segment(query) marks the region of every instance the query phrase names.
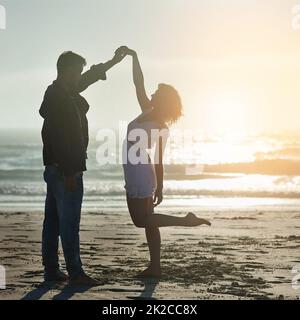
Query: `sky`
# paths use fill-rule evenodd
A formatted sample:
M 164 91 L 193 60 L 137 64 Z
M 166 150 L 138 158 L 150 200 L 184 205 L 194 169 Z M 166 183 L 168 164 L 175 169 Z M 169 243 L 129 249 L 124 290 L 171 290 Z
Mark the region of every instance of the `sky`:
M 269 132 L 300 131 L 300 31 L 292 27 L 292 9 L 300 0 L 109 0 L 0 0 L 0 4 L 6 8 L 6 30 L 0 30 L 0 55 L 1 59 L 0 84 L 0 128 L 41 128 L 42 122 L 38 110 L 47 87 L 56 78 L 56 60 L 62 51 L 71 50 L 85 56 L 89 65 L 109 60 L 118 46 L 127 45 L 138 52 L 144 73 L 147 92 L 151 94 L 161 82 L 172 84 L 181 93 L 184 109 L 184 118 L 178 123 L 179 127 L 200 129 L 211 133 L 220 131 L 244 133 L 259 131 Z M 119 121 L 129 121 L 139 113 L 131 72 L 131 59 L 127 58 L 107 73 L 107 81 L 94 84 L 83 93 L 92 107 L 88 116 L 91 128 L 117 127 Z

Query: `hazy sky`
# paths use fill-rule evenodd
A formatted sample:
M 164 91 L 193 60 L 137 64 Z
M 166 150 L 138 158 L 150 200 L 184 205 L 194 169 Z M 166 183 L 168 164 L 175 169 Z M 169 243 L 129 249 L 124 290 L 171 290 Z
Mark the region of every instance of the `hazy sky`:
M 267 131 L 300 130 L 300 31 L 293 30 L 291 9 L 299 0 L 106 0 L 0 0 L 0 4 L 7 8 L 7 30 L 0 30 L 0 55 L 1 59 L 0 88 L 0 128 L 15 127 L 40 127 L 42 123 L 38 111 L 45 89 L 56 77 L 55 65 L 58 55 L 65 50 L 72 50 L 85 56 L 89 65 L 105 61 L 111 58 L 116 47 L 125 44 L 138 51 L 144 72 L 147 89 L 150 95 L 160 81 L 173 84 L 181 94 L 186 115 L 179 125 L 214 131 L 220 129 L 237 131 L 262 130 Z M 117 125 L 118 120 L 129 120 L 139 112 L 132 81 L 131 62 L 128 57 L 124 62 L 108 72 L 108 81 L 95 84 L 84 93 L 91 106 L 89 117 L 91 127 L 111 127 Z

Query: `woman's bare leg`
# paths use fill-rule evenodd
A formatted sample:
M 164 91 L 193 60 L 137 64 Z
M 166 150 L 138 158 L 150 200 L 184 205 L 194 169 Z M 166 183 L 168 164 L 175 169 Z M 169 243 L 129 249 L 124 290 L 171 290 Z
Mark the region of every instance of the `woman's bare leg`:
M 189 213 L 184 217 L 175 217 L 167 215 L 159 214 L 152 214 L 147 216 L 146 221 L 145 231 L 150 254 L 150 263 L 149 267 L 139 274 L 138 277 L 158 277 L 161 275 L 160 258 L 161 239 L 160 234 L 159 227 L 174 226 L 194 226 L 202 224 L 210 225 L 209 221 L 196 217 L 193 213 Z
M 156 227 L 156 228 L 172 226 L 184 226 L 189 227 L 196 226 L 204 224 L 209 225 L 211 225 L 210 222 L 204 219 L 199 218 L 192 213 L 188 213 L 185 217 L 176 217 L 168 215 L 160 214 L 154 214 L 147 216 L 146 223 L 146 227 Z
M 127 197 L 128 208 L 133 221 L 136 226 L 140 228 L 145 228 L 145 230 L 150 256 L 150 262 L 149 267 L 137 276 L 140 277 L 159 277 L 161 273 L 160 266 L 160 253 L 161 241 L 159 227 L 178 226 L 190 227 L 205 224 L 210 225 L 210 221 L 196 217 L 193 213 L 189 213 L 184 217 L 176 217 L 168 215 L 153 213 L 153 201 L 152 197 L 144 199 L 134 199 Z
M 150 263 L 148 268 L 141 273 L 140 272 L 139 277 L 158 277 L 161 275 L 160 258 L 161 240 L 159 228 L 153 227 L 146 227 L 145 230 L 148 245 L 150 254 Z

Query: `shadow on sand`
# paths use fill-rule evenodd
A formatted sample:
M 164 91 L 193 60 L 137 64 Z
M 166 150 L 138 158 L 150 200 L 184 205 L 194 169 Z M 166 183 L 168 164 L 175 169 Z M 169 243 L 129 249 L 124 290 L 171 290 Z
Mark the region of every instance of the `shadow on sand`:
M 43 282 L 34 289 L 25 295 L 21 300 L 39 300 L 51 290 L 61 291 L 53 296 L 51 300 L 68 300 L 72 298 L 75 294 L 80 293 L 82 294 L 92 288 L 92 287 L 88 286 L 73 286 L 68 284 L 64 286 L 58 284 L 54 282 Z M 145 278 L 143 279 L 139 279 L 144 287 L 142 291 L 139 289 L 129 289 L 125 288 L 121 289 L 117 288 L 107 288 L 104 290 L 99 288 L 93 287 L 96 291 L 103 291 L 124 292 L 124 295 L 129 292 L 141 293 L 139 296 L 132 296 L 126 295 L 127 299 L 140 300 L 157 300 L 153 296 L 156 287 L 160 280 L 156 278 Z
M 140 279 L 141 282 L 144 286 L 144 288 L 140 295 L 138 297 L 128 296 L 127 297 L 128 299 L 141 300 L 155 300 L 157 299 L 153 297 L 154 292 L 157 285 L 159 283 L 159 279 L 155 278 L 143 278 L 145 279 Z
M 58 290 L 62 290 L 51 299 L 55 300 L 67 300 L 71 298 L 74 294 L 79 293 L 83 293 L 87 291 L 92 287 L 88 286 L 72 286 L 68 284 L 63 287 L 62 287 L 56 283 L 52 282 L 43 282 L 39 285 L 33 290 L 25 295 L 21 300 L 37 300 L 41 299 L 44 295 L 50 291 L 55 289 Z

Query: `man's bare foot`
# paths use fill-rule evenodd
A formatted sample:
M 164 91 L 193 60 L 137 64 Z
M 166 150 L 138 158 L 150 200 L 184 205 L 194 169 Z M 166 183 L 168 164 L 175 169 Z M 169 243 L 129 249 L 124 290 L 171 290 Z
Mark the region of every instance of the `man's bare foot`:
M 210 226 L 211 226 L 211 224 L 208 220 L 200 218 L 197 217 L 194 213 L 190 212 L 185 217 L 187 224 L 187 226 L 198 226 L 204 224 Z
M 161 276 L 161 269 L 159 268 L 154 268 L 150 266 L 149 267 L 140 273 L 135 277 L 140 278 L 148 278 L 146 277 L 153 278 L 160 278 Z

